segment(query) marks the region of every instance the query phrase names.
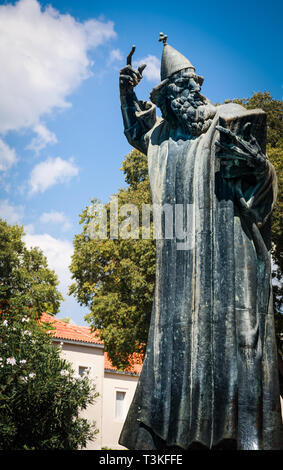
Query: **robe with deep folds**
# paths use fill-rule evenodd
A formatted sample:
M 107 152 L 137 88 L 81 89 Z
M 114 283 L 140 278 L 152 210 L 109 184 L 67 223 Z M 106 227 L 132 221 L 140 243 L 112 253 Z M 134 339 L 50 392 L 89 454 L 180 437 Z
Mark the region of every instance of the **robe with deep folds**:
M 269 161 L 261 177 L 254 181 L 250 177 L 243 185 L 244 197 L 254 197 L 249 211 L 242 210 L 236 200 L 233 181 L 224 177 L 222 165 L 216 155 L 215 139 L 219 137 L 216 127 L 220 117 L 244 115 L 247 111 L 239 105 L 229 104 L 217 107 L 217 112 L 207 132 L 195 138 L 179 139 L 164 119 L 156 119 L 154 105 L 140 101 L 141 111 L 136 113 L 137 123 L 125 131 L 128 141 L 139 150 L 148 155 L 148 167 L 153 204 L 192 204 L 191 221 L 184 220 L 184 226 L 189 225 L 193 241 L 188 249 L 178 249 L 177 238 L 157 240 L 156 277 L 155 292 L 146 355 L 140 379 L 119 440 L 120 444 L 131 449 L 155 449 L 159 445 L 179 447 L 186 450 L 195 442 L 211 448 L 223 442 L 233 442 L 238 449 L 282 449 L 282 431 L 272 297 L 270 251 L 270 221 L 277 190 L 275 171 Z

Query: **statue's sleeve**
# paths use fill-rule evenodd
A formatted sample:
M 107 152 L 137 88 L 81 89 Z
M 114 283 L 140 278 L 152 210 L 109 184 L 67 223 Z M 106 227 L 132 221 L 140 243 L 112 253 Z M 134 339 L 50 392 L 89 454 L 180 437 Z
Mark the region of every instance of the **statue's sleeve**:
M 122 104 L 121 106 L 124 124 L 124 132 L 129 144 L 136 148 L 138 150 L 147 155 L 149 140 L 152 131 L 157 122 L 156 112 L 156 108 L 153 103 L 145 101 L 139 101 L 135 103 Z
M 266 169 L 264 173 L 257 183 L 252 189 L 252 196 L 250 208 L 253 213 L 256 217 L 257 222 L 259 227 L 262 227 L 270 217 L 277 199 L 278 190 L 277 177 L 273 166 L 268 159 L 266 162 Z

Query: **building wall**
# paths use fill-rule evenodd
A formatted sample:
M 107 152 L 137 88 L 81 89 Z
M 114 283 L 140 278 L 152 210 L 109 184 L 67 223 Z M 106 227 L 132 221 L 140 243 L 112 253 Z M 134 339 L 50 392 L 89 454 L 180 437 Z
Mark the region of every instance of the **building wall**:
M 66 340 L 56 341 L 56 344 L 62 341 L 62 357 L 71 363 L 74 370 L 78 373 L 80 367 L 90 368 L 89 378 L 94 381 L 96 389 L 99 395 L 94 404 L 87 407 L 87 409 L 81 412 L 81 416 L 96 422 L 96 427 L 99 431 L 94 441 L 87 444 L 86 450 L 97 450 L 103 447 L 114 449 L 124 449 L 118 443 L 119 436 L 127 413 L 134 394 L 139 377 L 132 375 L 120 373 L 110 372 L 104 370 L 104 348 L 99 347 L 99 345 L 88 346 L 77 343 L 70 343 Z M 125 393 L 124 419 L 117 419 L 115 416 L 116 394 L 117 390 Z
M 86 418 L 90 421 L 96 421 L 96 427 L 99 431 L 94 441 L 88 443 L 86 449 L 91 450 L 100 449 L 102 442 L 102 416 L 103 388 L 104 366 L 104 349 L 96 346 L 87 346 L 76 343 L 71 344 L 63 340 L 62 350 L 62 356 L 68 361 L 72 363 L 75 372 L 79 373 L 79 367 L 90 367 L 90 372 L 89 377 L 95 382 L 96 391 L 100 394 L 93 405 L 89 405 L 87 409 L 82 411 L 81 416 Z
M 102 423 L 102 447 L 106 447 L 112 449 L 125 449 L 121 446 L 118 443 L 119 436 L 121 432 L 123 424 L 133 397 L 139 377 L 133 375 L 109 372 L 105 369 L 104 378 L 103 414 Z M 116 398 L 116 392 L 125 392 L 124 415 L 124 419 L 119 419 L 115 416 Z

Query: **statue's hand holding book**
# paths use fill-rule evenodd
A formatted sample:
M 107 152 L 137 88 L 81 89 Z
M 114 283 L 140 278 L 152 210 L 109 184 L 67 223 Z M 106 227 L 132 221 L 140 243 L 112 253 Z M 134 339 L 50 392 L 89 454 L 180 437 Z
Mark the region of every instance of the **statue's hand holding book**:
M 264 173 L 267 167 L 267 159 L 262 150 L 256 138 L 251 133 L 251 122 L 246 122 L 242 129 L 242 136 L 237 134 L 228 128 L 221 125 L 216 126 L 216 128 L 220 133 L 220 139 L 215 142 L 215 144 L 219 150 L 216 155 L 216 157 L 222 159 L 222 164 L 226 167 L 224 171 L 224 178 L 237 178 L 243 176 L 251 176 L 249 175 L 259 176 Z

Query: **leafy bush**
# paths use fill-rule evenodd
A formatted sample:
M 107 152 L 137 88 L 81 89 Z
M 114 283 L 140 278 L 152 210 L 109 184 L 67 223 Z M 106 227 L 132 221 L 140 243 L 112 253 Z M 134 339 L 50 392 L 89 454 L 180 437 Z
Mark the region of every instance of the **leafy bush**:
M 61 347 L 54 346 L 52 342 L 51 325 L 41 325 L 30 308 L 21 306 L 23 299 L 14 300 L 14 305 L 9 304 L 9 314 L 2 313 L 0 317 L 0 442 L 0 449 L 5 450 L 74 449 L 85 447 L 87 440 L 93 440 L 97 431 L 94 424 L 79 416 L 79 412 L 93 402 L 98 394 L 87 376 L 82 377 L 74 373 L 69 363 L 60 356 Z

